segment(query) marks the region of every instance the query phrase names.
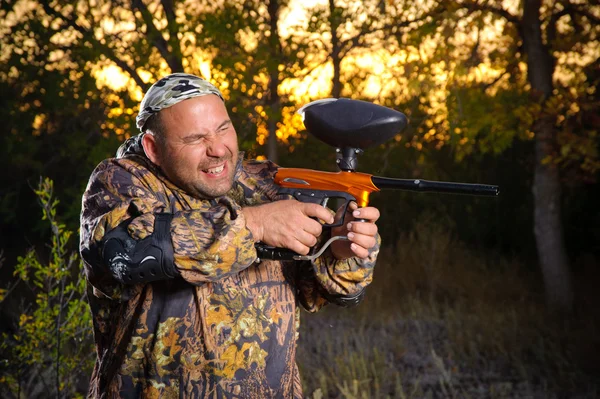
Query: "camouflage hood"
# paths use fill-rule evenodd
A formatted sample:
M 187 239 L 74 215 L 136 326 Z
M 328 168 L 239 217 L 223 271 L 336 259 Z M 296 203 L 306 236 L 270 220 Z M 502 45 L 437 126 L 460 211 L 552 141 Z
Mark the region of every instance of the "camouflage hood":
M 137 155 L 141 156 L 146 157 L 142 144 L 142 138 L 145 133 L 141 133 L 128 139 L 119 147 L 116 153 L 116 158 L 122 158 L 126 156 L 133 155 Z

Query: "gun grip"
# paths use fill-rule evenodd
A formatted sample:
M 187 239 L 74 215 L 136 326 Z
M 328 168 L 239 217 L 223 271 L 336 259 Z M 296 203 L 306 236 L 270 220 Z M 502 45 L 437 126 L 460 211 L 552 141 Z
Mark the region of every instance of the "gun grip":
M 281 260 L 294 260 L 296 256 L 300 256 L 299 254 L 289 249 L 283 248 L 279 248 L 271 246 L 261 243 L 256 243 L 255 246 L 257 253 L 258 260 L 264 259 Z

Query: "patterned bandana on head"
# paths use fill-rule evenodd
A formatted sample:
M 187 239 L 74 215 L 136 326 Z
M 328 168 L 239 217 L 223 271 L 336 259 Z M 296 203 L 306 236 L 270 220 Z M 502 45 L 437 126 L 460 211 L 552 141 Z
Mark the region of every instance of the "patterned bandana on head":
M 140 110 L 135 123 L 142 133 L 128 139 L 118 148 L 116 156 L 120 158 L 130 155 L 138 155 L 145 156 L 142 144 L 143 130 L 144 125 L 151 116 L 163 109 L 167 108 L 187 99 L 210 94 L 214 94 L 224 100 L 219 90 L 213 85 L 207 81 L 194 75 L 181 73 L 176 73 L 167 76 L 156 82 L 146 93 L 140 105 Z
M 172 106 L 184 100 L 199 96 L 214 94 L 218 96 L 223 100 L 221 93 L 216 87 L 207 81 L 194 75 L 181 73 L 176 73 L 167 76 L 154 83 L 145 95 L 140 105 L 140 110 L 136 120 L 137 127 L 142 130 L 148 118 L 161 110 Z

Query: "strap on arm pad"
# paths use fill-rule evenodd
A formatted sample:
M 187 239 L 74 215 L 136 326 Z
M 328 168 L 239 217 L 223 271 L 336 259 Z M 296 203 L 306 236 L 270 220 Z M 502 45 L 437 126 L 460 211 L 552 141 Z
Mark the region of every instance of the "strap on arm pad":
M 171 239 L 170 226 L 173 215 L 166 213 L 156 213 L 155 217 L 154 230 L 153 234 L 139 241 L 133 239 L 128 235 L 127 227 L 132 219 L 124 221 L 106 235 L 102 241 L 102 258 L 116 280 L 124 284 L 135 284 L 175 278 L 177 272 L 174 265 L 173 246 Z
M 328 301 L 337 305 L 343 307 L 347 308 L 357 306 L 363 299 L 366 291 L 364 288 L 355 294 L 351 295 L 336 295 L 328 293 L 323 290 L 323 295 Z

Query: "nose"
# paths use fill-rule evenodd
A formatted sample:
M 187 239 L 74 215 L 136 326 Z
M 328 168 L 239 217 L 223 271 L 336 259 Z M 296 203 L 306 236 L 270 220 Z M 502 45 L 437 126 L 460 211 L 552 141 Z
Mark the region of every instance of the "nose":
M 227 153 L 227 148 L 223 139 L 224 138 L 219 135 L 212 134 L 210 141 L 207 142 L 207 146 L 206 151 L 207 156 L 218 158 L 224 157 Z

